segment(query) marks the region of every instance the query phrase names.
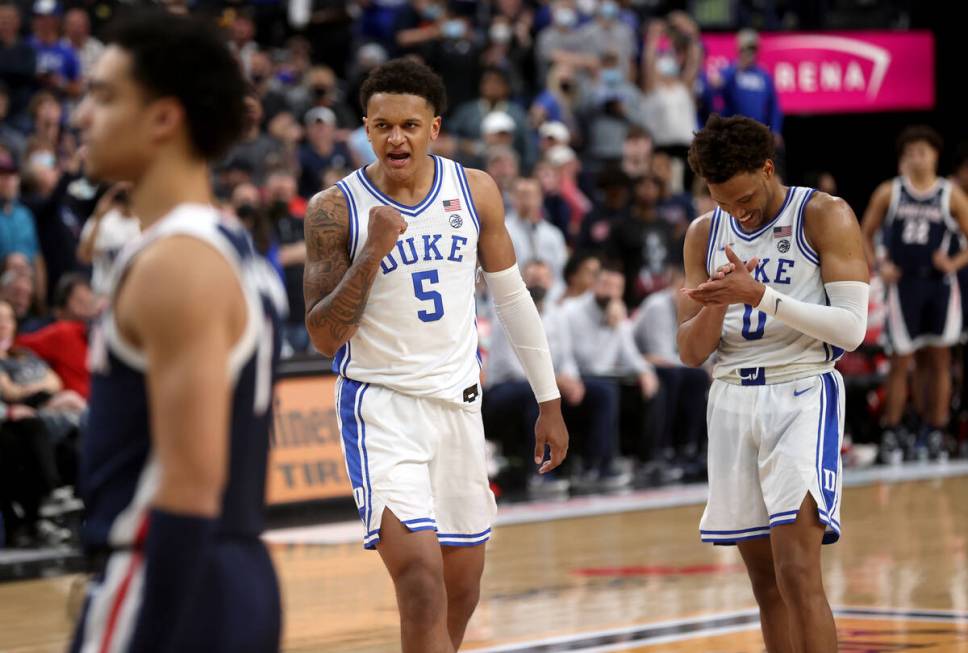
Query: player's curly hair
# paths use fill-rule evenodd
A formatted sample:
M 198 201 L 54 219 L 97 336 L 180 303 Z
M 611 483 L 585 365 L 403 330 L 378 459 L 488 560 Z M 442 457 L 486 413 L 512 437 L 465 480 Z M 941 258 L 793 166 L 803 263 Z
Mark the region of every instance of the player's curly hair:
M 739 116 L 723 118 L 717 114 L 712 114 L 702 129 L 696 133 L 688 154 L 688 161 L 693 171 L 709 183 L 724 183 L 738 174 L 760 170 L 767 160 L 774 159 L 774 145 L 773 136 L 768 127 L 757 121 L 747 117 Z
M 369 98 L 378 93 L 405 94 L 418 96 L 424 98 L 432 108 L 435 116 L 443 114 L 446 110 L 447 101 L 445 87 L 441 78 L 429 66 L 410 58 L 398 58 L 389 61 L 373 69 L 362 84 L 358 98 L 365 114 Z
M 914 125 L 906 128 L 899 134 L 896 144 L 896 150 L 899 157 L 903 154 L 906 147 L 915 142 L 925 142 L 935 150 L 939 155 L 943 147 L 943 139 L 937 131 L 926 125 Z

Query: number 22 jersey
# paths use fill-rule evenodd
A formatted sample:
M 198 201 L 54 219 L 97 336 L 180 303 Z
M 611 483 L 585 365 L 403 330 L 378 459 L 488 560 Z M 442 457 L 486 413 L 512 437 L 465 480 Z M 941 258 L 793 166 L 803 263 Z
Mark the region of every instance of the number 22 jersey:
M 336 184 L 348 204 L 348 248 L 351 261 L 360 253 L 367 239 L 370 208 L 387 205 L 399 211 L 409 226 L 379 266 L 357 333 L 337 352 L 332 369 L 347 379 L 379 385 L 412 396 L 429 397 L 460 403 L 479 381 L 478 337 L 476 325 L 475 276 L 478 264 L 477 249 L 480 224 L 463 166 L 453 161 L 433 155 L 434 175 L 429 192 L 419 203 L 409 206 L 395 201 L 380 191 L 362 167 Z

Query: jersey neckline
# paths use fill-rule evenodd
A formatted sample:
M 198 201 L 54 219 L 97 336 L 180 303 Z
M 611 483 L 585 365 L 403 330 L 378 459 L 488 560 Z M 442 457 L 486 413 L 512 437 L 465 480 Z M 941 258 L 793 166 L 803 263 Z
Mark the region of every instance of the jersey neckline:
M 774 217 L 762 226 L 756 231 L 748 234 L 743 231 L 732 214 L 728 214 L 731 227 L 735 234 L 747 242 L 754 240 L 767 231 L 782 215 L 790 203 L 794 193 L 795 186 L 788 186 L 784 201 Z
M 361 167 L 357 172 L 357 176 L 364 188 L 377 199 L 392 206 L 408 216 L 412 217 L 427 209 L 436 197 L 442 185 L 442 175 L 440 159 L 434 155 L 429 155 L 434 163 L 434 178 L 428 193 L 421 201 L 414 205 L 407 205 L 396 201 L 379 190 L 366 173 L 366 166 Z

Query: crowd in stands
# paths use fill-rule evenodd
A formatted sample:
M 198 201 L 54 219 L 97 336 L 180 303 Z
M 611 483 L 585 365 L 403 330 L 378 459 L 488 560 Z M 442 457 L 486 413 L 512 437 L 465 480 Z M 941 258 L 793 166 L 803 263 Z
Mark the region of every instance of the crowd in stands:
M 488 433 L 511 463 L 508 484 L 559 492 L 571 480 L 591 488 L 624 487 L 637 475 L 653 483 L 703 476 L 704 399 L 709 373 L 684 367 L 675 352 L 676 293 L 682 282 L 682 241 L 689 221 L 714 207 L 703 185 L 694 179 L 684 159 L 694 131 L 710 112 L 743 113 L 770 125 L 782 147 L 782 115 L 769 74 L 756 63 L 757 33 L 740 32 L 736 61 L 717 76 L 705 74 L 698 25 L 685 11 L 668 11 L 664 3 L 621 0 L 409 0 L 259 2 L 250 4 L 163 0 L 170 11 L 209 13 L 221 25 L 251 84 L 246 102 L 252 127 L 212 173 L 218 202 L 250 229 L 255 242 L 284 280 L 291 310 L 285 334 L 285 356 L 315 356 L 303 325 L 303 214 L 312 195 L 375 158 L 363 128 L 358 89 L 369 70 L 395 56 L 417 56 L 443 77 L 450 102 L 434 152 L 491 173 L 504 195 L 508 228 L 528 286 L 545 320 L 574 444 L 572 470 L 539 483 L 528 474 L 528 431 L 536 410 L 521 370 L 491 315 L 484 287 L 480 297 L 481 346 L 485 361 L 485 418 Z M 70 114 L 104 45 L 96 36 L 122 4 L 0 0 L 0 472 L 0 504 L 9 542 L 51 535 L 36 511 L 52 489 L 71 483 L 74 450 L 89 385 L 86 370 L 87 324 L 104 307 L 111 261 L 140 230 L 123 186 L 105 188 L 87 180 Z

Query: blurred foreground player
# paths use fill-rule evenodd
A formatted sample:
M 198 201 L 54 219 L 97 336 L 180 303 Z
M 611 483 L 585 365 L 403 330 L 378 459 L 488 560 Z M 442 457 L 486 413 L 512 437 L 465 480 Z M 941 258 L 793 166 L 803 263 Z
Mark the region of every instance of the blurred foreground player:
M 348 473 L 364 529 L 364 547 L 378 551 L 394 582 L 399 607 L 403 653 L 449 653 L 459 648 L 467 624 L 477 604 L 485 551 L 497 507 L 488 483 L 483 432 L 474 282 L 480 265 L 511 344 L 521 362 L 538 403 L 535 460 L 540 472 L 550 471 L 564 459 L 568 441 L 547 339 L 534 303 L 522 279 L 505 223 L 502 196 L 491 176 L 428 153 L 431 141 L 437 138 L 446 101 L 443 81 L 425 65 L 401 58 L 374 69 L 360 88 L 366 131 L 378 159 L 314 197 L 307 211 L 305 227 L 308 256 L 305 273 L 306 323 L 316 349 L 334 358 L 334 370 L 339 373 L 336 401 Z
M 131 208 L 141 221 L 143 234 L 123 249 L 113 271 L 109 306 L 92 340 L 90 421 L 84 441 L 81 486 L 88 510 L 82 541 L 100 567 L 91 583 L 71 650 L 82 652 L 144 651 L 261 653 L 279 650 L 280 622 L 278 587 L 270 559 L 261 539 L 273 369 L 278 350 L 278 309 L 273 299 L 281 290 L 260 262 L 241 226 L 224 221 L 213 206 L 208 163 L 220 156 L 242 131 L 244 83 L 239 68 L 211 26 L 186 18 L 139 10 L 138 16 L 116 26 L 109 46 L 91 74 L 89 91 L 74 116 L 87 148 L 87 172 L 98 180 L 132 182 Z
M 775 173 L 772 134 L 764 125 L 746 117 L 721 118 L 715 114 L 696 136 L 688 156 L 695 173 L 703 177 L 718 208 L 692 222 L 684 246 L 686 283 L 680 308 L 678 342 L 683 362 L 700 366 L 713 351 L 718 354 L 707 410 L 709 498 L 699 529 L 704 542 L 739 546 L 759 606 L 766 649 L 772 653 L 830 653 L 837 650 L 836 629 L 821 579 L 821 544 L 836 542 L 840 536 L 841 463 L 840 450 L 844 420 L 844 381 L 834 367 L 839 356 L 861 344 L 865 333 L 869 290 L 868 273 L 860 229 L 852 210 L 843 200 L 809 188 L 783 186 Z

